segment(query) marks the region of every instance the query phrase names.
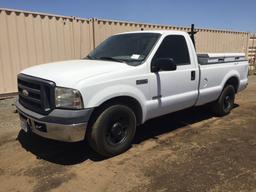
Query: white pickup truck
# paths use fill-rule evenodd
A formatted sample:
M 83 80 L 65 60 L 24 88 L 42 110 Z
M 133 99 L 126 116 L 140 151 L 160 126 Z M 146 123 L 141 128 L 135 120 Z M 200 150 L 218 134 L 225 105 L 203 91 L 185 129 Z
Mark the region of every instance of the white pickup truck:
M 102 43 L 84 59 L 58 62 L 35 66 L 24 70 L 18 75 L 18 84 L 19 98 L 16 105 L 20 116 L 22 129 L 35 133 L 43 137 L 68 142 L 73 142 L 88 139 L 90 145 L 97 153 L 107 157 L 122 153 L 130 147 L 136 130 L 136 126 L 150 119 L 166 114 L 187 108 L 211 103 L 216 114 L 220 116 L 228 114 L 233 106 L 236 93 L 246 88 L 247 84 L 248 64 L 244 54 L 236 53 L 214 54 L 205 53 L 197 55 L 192 41 L 188 33 L 176 31 L 139 31 L 118 34 L 110 37 Z

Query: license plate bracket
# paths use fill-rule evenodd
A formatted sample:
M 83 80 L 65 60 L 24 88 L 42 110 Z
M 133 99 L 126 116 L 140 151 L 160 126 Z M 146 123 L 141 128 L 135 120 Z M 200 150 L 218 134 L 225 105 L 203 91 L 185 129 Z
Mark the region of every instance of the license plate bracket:
M 28 132 L 30 128 L 30 119 L 20 116 L 20 123 L 21 129 L 25 131 L 26 132 Z
M 28 128 L 27 123 L 24 119 L 21 119 L 20 122 L 21 129 L 25 131 L 26 132 L 28 132 Z

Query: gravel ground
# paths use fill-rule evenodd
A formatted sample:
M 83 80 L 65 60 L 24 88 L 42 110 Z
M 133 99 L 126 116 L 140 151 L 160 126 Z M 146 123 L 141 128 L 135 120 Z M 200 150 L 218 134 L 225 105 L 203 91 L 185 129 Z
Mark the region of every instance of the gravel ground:
M 0 100 L 0 191 L 33 191 L 37 192 L 46 191 L 80 191 L 87 192 L 102 191 L 106 192 L 111 191 L 125 192 L 130 191 L 134 192 L 192 191 L 196 192 L 205 191 L 216 192 L 239 191 L 252 192 L 256 191 L 256 76 L 250 76 L 248 89 L 237 95 L 236 106 L 228 116 L 217 118 L 205 107 L 195 108 L 186 110 L 154 119 L 139 127 L 132 148 L 125 153 L 109 159 L 102 159 L 93 152 L 85 142 L 73 143 L 64 143 L 44 139 L 34 135 L 28 135 L 20 131 L 18 115 L 13 105 L 15 99 Z

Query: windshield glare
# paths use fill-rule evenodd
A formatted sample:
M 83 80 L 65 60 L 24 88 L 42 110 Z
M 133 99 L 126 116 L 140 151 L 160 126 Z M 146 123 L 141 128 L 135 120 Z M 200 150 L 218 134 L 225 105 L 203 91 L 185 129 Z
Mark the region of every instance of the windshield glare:
M 158 33 L 131 33 L 129 34 L 124 34 L 116 35 L 112 36 L 104 41 L 98 46 L 88 55 L 86 59 L 104 60 L 108 60 L 120 62 L 124 62 L 130 65 L 134 65 L 135 66 L 140 64 L 144 61 L 151 50 L 160 36 L 160 34 Z

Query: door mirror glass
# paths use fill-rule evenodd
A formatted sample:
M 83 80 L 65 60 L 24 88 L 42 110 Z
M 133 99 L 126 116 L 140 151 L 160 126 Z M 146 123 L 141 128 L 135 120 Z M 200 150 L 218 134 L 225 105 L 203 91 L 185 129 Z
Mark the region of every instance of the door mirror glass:
M 151 70 L 152 72 L 165 71 L 172 71 L 177 69 L 177 65 L 175 64 L 173 59 L 171 58 L 159 58 L 157 59 L 152 61 L 151 66 Z

